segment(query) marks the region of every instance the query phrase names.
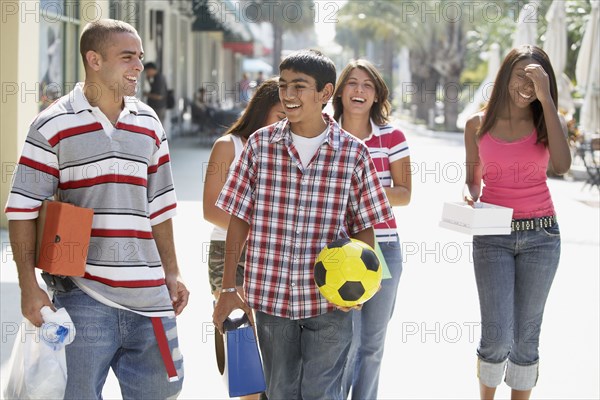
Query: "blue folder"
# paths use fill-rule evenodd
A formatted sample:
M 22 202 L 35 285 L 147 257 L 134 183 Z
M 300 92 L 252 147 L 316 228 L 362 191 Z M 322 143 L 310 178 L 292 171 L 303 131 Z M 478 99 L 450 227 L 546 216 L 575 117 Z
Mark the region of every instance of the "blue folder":
M 246 313 L 241 318 L 234 320 L 229 319 L 224 323 L 225 337 L 226 361 L 225 369 L 230 397 L 237 397 L 264 392 L 266 387 L 261 358 L 259 352 L 258 345 L 253 327 L 250 325 Z

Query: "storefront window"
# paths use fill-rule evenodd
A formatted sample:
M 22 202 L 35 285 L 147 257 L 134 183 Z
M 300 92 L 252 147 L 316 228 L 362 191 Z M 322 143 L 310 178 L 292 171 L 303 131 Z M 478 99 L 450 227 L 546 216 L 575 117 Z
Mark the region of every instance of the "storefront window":
M 77 80 L 78 66 L 78 34 L 80 6 L 79 1 L 69 0 L 56 1 L 46 0 L 40 0 L 40 59 L 39 106 L 41 111 L 61 96 L 71 90 Z
M 131 0 L 110 0 L 109 5 L 109 15 L 111 19 L 115 19 L 127 22 L 134 26 L 138 26 L 141 14 L 141 7 L 139 2 Z
M 64 37 L 64 25 L 62 22 L 54 23 L 50 23 L 42 18 L 40 29 L 40 69 L 41 73 L 40 84 L 40 110 L 45 108 L 62 95 L 64 83 L 63 59 Z

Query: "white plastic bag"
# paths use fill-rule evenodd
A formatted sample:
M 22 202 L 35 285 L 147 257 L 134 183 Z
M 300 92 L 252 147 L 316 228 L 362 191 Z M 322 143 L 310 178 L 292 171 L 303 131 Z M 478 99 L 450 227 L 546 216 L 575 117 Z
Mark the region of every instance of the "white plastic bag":
M 9 380 L 4 392 L 5 399 L 63 399 L 67 381 L 66 356 L 64 346 L 69 344 L 73 341 L 75 334 L 75 329 L 69 315 L 64 308 L 54 312 L 48 306 L 41 309 L 44 324 L 38 329 L 26 319 L 24 319 L 11 354 L 11 370 Z

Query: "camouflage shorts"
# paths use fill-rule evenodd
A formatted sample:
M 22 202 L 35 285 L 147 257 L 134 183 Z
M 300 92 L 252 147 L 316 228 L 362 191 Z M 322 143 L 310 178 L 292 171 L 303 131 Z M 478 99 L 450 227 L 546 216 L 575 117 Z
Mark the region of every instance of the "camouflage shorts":
M 213 292 L 222 288 L 222 283 L 225 255 L 225 241 L 213 241 L 210 242 L 209 251 L 208 270 L 210 287 Z M 246 247 L 244 247 L 241 254 L 236 273 L 236 286 L 242 286 L 244 281 L 244 264 Z

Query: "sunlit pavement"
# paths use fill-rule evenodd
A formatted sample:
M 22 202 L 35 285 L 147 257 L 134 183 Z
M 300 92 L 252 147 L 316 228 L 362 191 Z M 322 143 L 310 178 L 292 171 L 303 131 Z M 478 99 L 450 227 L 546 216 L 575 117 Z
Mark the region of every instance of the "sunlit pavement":
M 443 201 L 460 201 L 464 179 L 464 153 L 461 134 L 432 133 L 424 129 L 402 124 L 410 146 L 413 165 L 413 194 L 410 206 L 395 209 L 399 224 L 404 256 L 404 267 L 394 315 L 389 327 L 378 396 L 383 399 L 478 399 L 475 352 L 479 335 L 479 310 L 471 257 L 471 237 L 438 227 Z M 600 220 L 598 191 L 592 191 L 581 182 L 551 179 L 549 183 L 559 218 L 563 242 L 561 262 L 547 305 L 541 339 L 540 377 L 533 399 L 600 399 L 599 368 Z M 202 218 L 202 184 L 210 149 L 199 145 L 196 138 L 182 138 L 171 141 L 172 160 L 178 197 L 178 215 L 175 219 L 175 237 L 180 268 L 191 293 L 190 303 L 178 320 L 180 343 L 185 360 L 185 383 L 180 399 L 225 399 L 228 395 L 216 367 L 213 349 L 212 302 L 207 277 L 207 250 L 211 228 Z M 2 382 L 7 378 L 8 361 L 15 336 L 13 329 L 20 322 L 19 295 L 15 268 L 8 251 L 4 251 L 0 270 L 2 335 L 1 358 Z M 120 399 L 118 383 L 111 373 L 103 394 L 106 399 Z M 503 383 L 497 391 L 498 399 L 510 398 L 510 391 Z M 7 234 L 2 230 L 2 249 L 6 250 Z

